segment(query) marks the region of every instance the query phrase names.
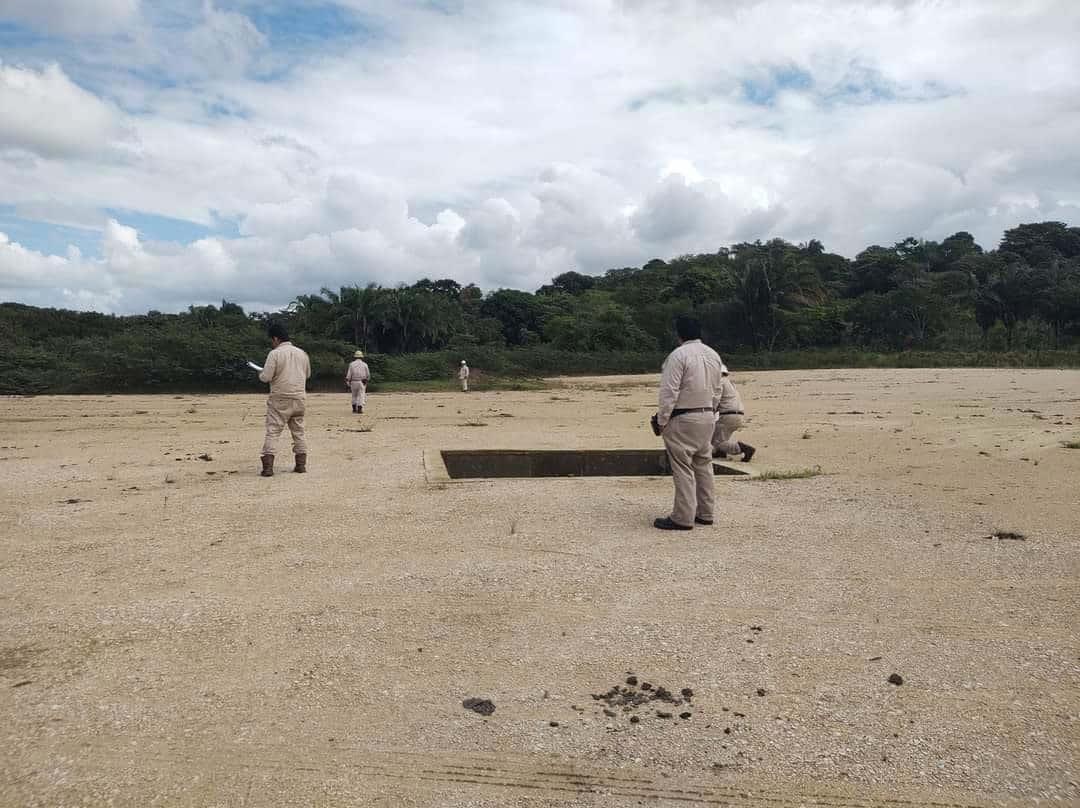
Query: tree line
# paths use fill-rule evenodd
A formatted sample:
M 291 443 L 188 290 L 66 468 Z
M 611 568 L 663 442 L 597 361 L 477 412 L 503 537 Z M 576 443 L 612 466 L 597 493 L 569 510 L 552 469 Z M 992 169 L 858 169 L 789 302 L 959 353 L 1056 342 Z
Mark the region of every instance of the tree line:
M 819 240 L 796 245 L 780 239 L 738 244 L 707 253 L 653 260 L 640 267 L 613 268 L 599 276 L 567 271 L 533 293 L 508 289 L 489 292 L 447 278 L 394 287 L 358 284 L 299 296 L 283 311 L 247 313 L 235 303 L 191 307 L 185 313 L 118 316 L 0 304 L 0 337 L 10 349 L 0 359 L 0 392 L 182 389 L 231 389 L 251 383 L 242 358 L 265 354 L 265 326 L 270 319 L 282 319 L 312 356 L 317 376 L 330 382 L 356 346 L 366 351 L 384 378 L 431 378 L 448 373 L 454 362 L 446 354 L 487 357 L 491 372 L 592 372 L 650 370 L 674 343 L 673 320 L 681 312 L 699 317 L 707 340 L 723 352 L 757 357 L 828 350 L 888 352 L 1062 350 L 1075 353 L 1080 342 L 1080 229 L 1055 221 L 1020 225 L 1005 232 L 996 249 L 985 250 L 965 231 L 936 242 L 907 238 L 890 246 L 870 245 L 853 259 L 827 252 Z

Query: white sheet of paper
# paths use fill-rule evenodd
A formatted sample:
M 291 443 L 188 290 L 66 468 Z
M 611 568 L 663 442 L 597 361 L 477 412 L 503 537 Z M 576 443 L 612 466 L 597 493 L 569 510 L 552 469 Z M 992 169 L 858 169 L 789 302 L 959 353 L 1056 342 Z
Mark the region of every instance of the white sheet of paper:
M 247 361 L 247 365 L 254 370 L 260 372 L 264 369 L 264 368 L 250 361 Z

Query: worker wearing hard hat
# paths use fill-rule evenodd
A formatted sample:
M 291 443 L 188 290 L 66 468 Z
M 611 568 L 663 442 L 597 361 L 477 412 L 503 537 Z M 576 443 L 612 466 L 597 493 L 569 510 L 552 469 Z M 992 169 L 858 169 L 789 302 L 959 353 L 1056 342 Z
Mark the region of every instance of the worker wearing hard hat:
M 352 399 L 352 413 L 362 414 L 366 401 L 366 388 L 370 378 L 370 368 L 363 359 L 364 355 L 363 351 L 357 350 L 354 354 L 354 361 L 349 364 L 345 380 L 346 386 L 351 391 Z
M 468 392 L 468 382 L 470 374 L 471 373 L 465 359 L 461 360 L 458 376 L 461 386 L 462 392 Z

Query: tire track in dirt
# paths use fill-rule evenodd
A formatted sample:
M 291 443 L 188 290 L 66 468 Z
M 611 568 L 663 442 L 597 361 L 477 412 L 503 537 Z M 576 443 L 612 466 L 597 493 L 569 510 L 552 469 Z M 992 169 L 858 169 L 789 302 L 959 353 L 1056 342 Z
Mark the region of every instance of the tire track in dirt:
M 696 778 L 677 775 L 660 779 L 641 769 L 607 769 L 528 755 L 492 755 L 442 752 L 388 751 L 339 746 L 314 754 L 308 746 L 303 756 L 278 746 L 222 749 L 210 754 L 171 749 L 140 747 L 129 757 L 100 747 L 72 749 L 64 756 L 97 772 L 116 766 L 157 764 L 153 768 L 183 779 L 189 771 L 203 777 L 246 770 L 265 775 L 279 774 L 294 784 L 297 775 L 309 775 L 321 780 L 349 777 L 384 780 L 415 790 L 462 788 L 514 792 L 553 799 L 567 799 L 574 795 L 645 799 L 661 804 L 730 806 L 738 808 L 937 808 L 1018 808 L 1022 803 L 1010 799 L 964 793 L 947 795 L 922 789 L 883 789 L 853 784 L 823 784 L 760 785 L 747 778 L 736 784 L 715 784 Z M 102 743 L 103 747 L 117 747 L 116 743 Z

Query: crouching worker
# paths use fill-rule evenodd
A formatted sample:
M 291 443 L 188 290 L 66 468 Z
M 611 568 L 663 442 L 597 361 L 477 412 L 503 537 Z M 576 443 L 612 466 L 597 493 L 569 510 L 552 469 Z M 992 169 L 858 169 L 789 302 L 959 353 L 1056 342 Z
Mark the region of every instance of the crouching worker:
M 724 459 L 741 454 L 743 462 L 748 462 L 755 453 L 755 447 L 732 439 L 733 434 L 743 425 L 745 415 L 741 398 L 731 378 L 727 367 L 723 365 L 721 375 L 720 400 L 717 406 L 717 418 L 712 440 L 713 456 Z
M 263 369 L 259 374 L 260 380 L 270 385 L 266 418 L 266 434 L 261 456 L 262 464 L 261 476 L 273 477 L 275 442 L 287 425 L 291 434 L 295 463 L 294 471 L 300 473 L 306 472 L 307 449 L 304 422 L 306 399 L 306 380 L 311 377 L 310 362 L 307 354 L 290 342 L 286 327 L 276 322 L 270 325 L 268 332 L 272 346 Z

